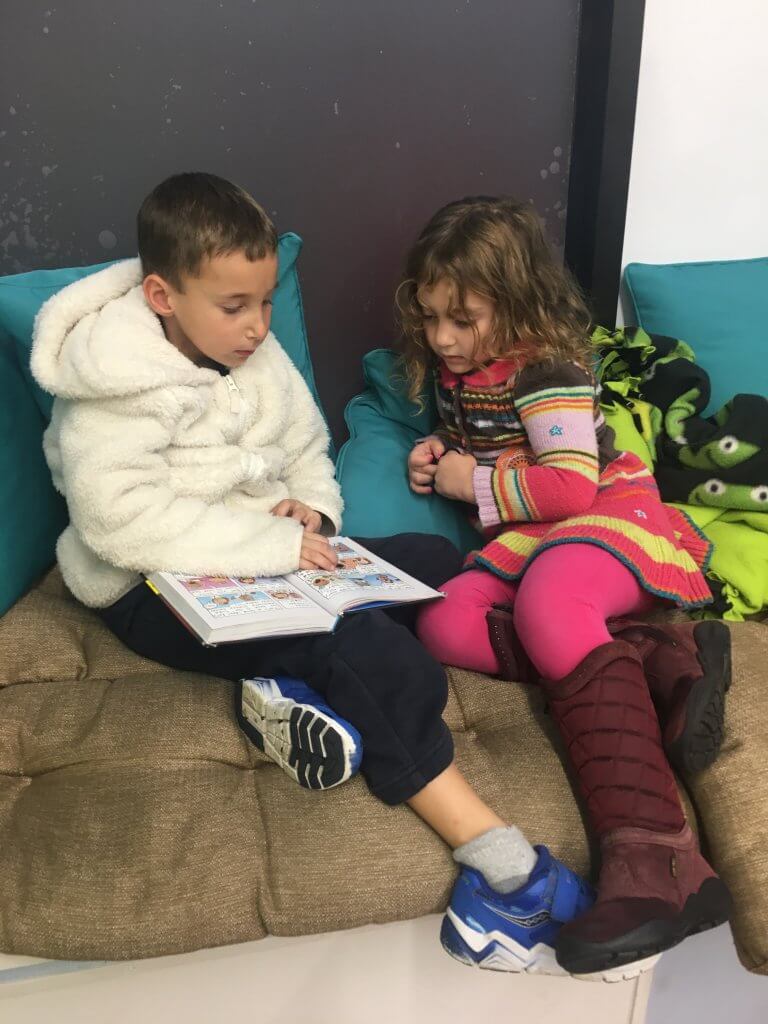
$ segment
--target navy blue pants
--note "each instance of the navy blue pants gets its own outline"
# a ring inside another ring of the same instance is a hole
[[[143,583],[108,608],[99,610],[103,621],[128,648],[141,655],[175,669],[198,672],[236,681],[246,677],[287,675],[302,679],[324,696],[335,712],[358,728],[364,745],[361,771],[373,793],[388,804],[399,804],[417,793],[453,761],[453,740],[441,717],[447,698],[447,683],[443,667],[430,656],[412,632],[418,605],[353,613],[343,618],[334,633],[273,639],[204,647]],[[444,538],[423,534],[403,534],[381,539],[359,539],[363,546],[435,589],[461,570],[462,559],[455,547]]]

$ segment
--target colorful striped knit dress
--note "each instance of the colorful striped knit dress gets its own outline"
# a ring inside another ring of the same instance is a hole
[[[514,362],[498,360],[471,374],[455,375],[442,363],[436,382],[437,409],[443,424],[435,432],[448,447],[473,454],[478,464],[473,476],[480,526],[489,543],[469,556],[467,566],[482,567],[509,580],[519,579],[534,556],[549,547],[567,543],[591,543],[608,550],[630,568],[646,591],[691,609],[711,602],[712,596],[703,574],[710,559],[711,545],[684,514],[662,503],[653,475],[635,454],[615,450],[613,433],[600,412],[596,383],[584,369],[570,362],[532,364],[519,370]]]

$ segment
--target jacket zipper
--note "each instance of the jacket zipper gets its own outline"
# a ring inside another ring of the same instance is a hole
[[[239,388],[229,373],[224,377],[229,393],[230,411],[237,416],[238,423],[237,424],[238,435],[241,434],[244,426],[246,411],[246,406]]]

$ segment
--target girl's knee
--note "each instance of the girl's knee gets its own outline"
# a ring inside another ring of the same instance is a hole
[[[490,646],[486,617],[490,606],[487,602],[471,601],[450,594],[445,598],[423,609],[417,623],[417,635],[429,653],[438,661],[455,666],[482,672],[496,673],[498,669],[496,658]]]
[[[605,622],[605,618],[592,602],[566,583],[560,588],[553,586],[544,589],[537,586],[525,587],[525,579],[514,607],[513,622],[519,639],[537,670],[545,679],[560,679],[570,674],[590,651],[610,639]]]
[[[456,609],[447,597],[441,600],[436,600],[424,606],[419,613],[416,624],[416,634],[423,645],[438,661],[442,660],[445,649],[445,639],[453,630],[457,621]]]

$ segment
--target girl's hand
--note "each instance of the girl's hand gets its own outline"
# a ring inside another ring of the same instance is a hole
[[[412,448],[408,458],[408,471],[410,486],[415,493],[427,494],[432,492],[432,484],[437,468],[438,461],[445,452],[445,444],[438,437],[429,437]]]
[[[305,530],[301,547],[299,569],[304,570],[322,569],[328,571],[333,571],[337,567],[338,557],[336,551],[330,544],[327,538]]]
[[[435,491],[443,496],[455,500],[459,500],[472,504],[476,503],[473,481],[474,470],[478,464],[474,456],[454,451],[450,451],[442,457],[437,465],[434,480]]]
[[[322,525],[322,515],[297,499],[284,499],[271,509],[271,514],[278,517],[290,517],[302,523],[307,531],[314,534],[320,530]]]

